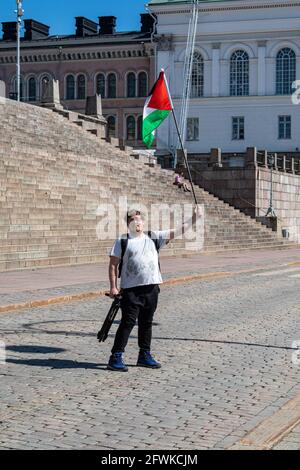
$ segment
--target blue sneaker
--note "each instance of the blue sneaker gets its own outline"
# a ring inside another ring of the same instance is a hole
[[[151,351],[140,350],[139,357],[138,356],[137,366],[142,367],[157,369],[161,368],[161,364],[156,361],[155,360],[152,356],[150,352]]]
[[[126,372],[128,371],[128,369],[124,363],[122,355],[124,354],[121,352],[116,352],[110,356],[109,362],[107,368],[109,370],[115,371]]]

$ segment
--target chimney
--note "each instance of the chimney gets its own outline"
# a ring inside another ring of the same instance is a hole
[[[3,38],[3,40],[9,41],[16,41],[17,39],[17,22],[2,22]]]
[[[155,21],[153,17],[148,13],[144,13],[140,15],[141,19],[141,32],[144,33],[148,33],[153,32],[155,26],[154,23]]]
[[[76,17],[76,37],[83,37],[93,35],[98,33],[98,24],[84,17]]]
[[[103,16],[99,17],[100,30],[100,34],[115,34],[116,30],[116,17],[114,16]]]
[[[30,41],[32,40],[44,38],[49,36],[49,33],[50,27],[35,20],[31,19],[24,20],[24,22],[25,30],[24,39]]]

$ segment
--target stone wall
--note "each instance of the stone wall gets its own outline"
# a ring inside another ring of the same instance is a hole
[[[195,165],[191,164],[191,169],[193,180],[196,184],[233,206],[241,210],[248,215],[255,217],[256,212],[255,207],[256,203],[255,198],[255,190],[256,170],[251,168],[250,169],[242,168],[234,168],[230,169],[226,168],[213,168],[204,170],[200,172],[195,168]]]
[[[276,214],[279,219],[281,229],[288,229],[291,240],[300,242],[300,176],[276,171],[273,174],[273,206]],[[269,207],[270,195],[270,172],[268,169],[260,168],[258,170],[258,177],[256,181],[256,203],[257,207],[266,209]]]
[[[191,171],[194,182],[209,192],[250,216],[258,219],[266,225],[271,226],[264,218],[270,205],[271,172],[268,166],[270,159],[267,151],[263,156],[257,152],[256,148],[248,148],[245,156],[244,167],[229,168],[223,165],[223,155],[219,149],[212,149],[210,163],[204,170],[202,164],[190,158]],[[276,223],[271,225],[276,226],[277,231],[281,233],[283,229],[287,229],[291,240],[300,243],[300,179],[299,164],[297,159],[283,161],[275,154],[275,161],[273,173],[273,205],[277,218]]]

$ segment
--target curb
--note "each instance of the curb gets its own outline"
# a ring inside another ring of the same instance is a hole
[[[32,308],[42,307],[50,305],[70,302],[74,301],[87,300],[105,296],[106,290],[101,290],[99,291],[85,292],[78,294],[74,294],[38,300],[34,300],[22,303],[15,304],[11,304],[0,306],[0,313],[7,313]],[[208,280],[235,276],[255,272],[263,271],[267,269],[265,266],[260,268],[254,268],[247,270],[228,272],[216,272],[192,275],[169,279],[163,282],[163,286],[170,286],[182,284],[195,281]],[[295,262],[285,263],[277,267],[279,268],[289,266],[300,266],[300,260]]]
[[[88,300],[99,297],[103,297],[108,290],[99,290],[101,291],[84,292],[79,294],[75,294],[44,299],[38,300],[34,300],[22,303],[5,305],[0,307],[0,314],[32,308],[42,307],[50,305],[71,302],[73,301]],[[167,280],[162,284],[165,286],[170,286],[198,280],[203,280],[229,276],[235,273],[223,272],[214,272],[216,273],[211,273],[187,276]]]
[[[237,443],[230,447],[228,450],[270,450],[294,429],[300,422],[300,394],[298,394],[291,399],[276,412],[271,416],[262,421],[258,426],[251,431],[242,439]]]
[[[41,307],[50,305],[54,304],[65,303],[73,301],[77,301],[86,299],[90,299],[98,297],[104,296],[106,291],[96,291],[92,292],[85,292],[83,293],[64,296],[55,297],[47,299],[35,300],[17,304],[12,304],[0,306],[0,313],[4,313],[31,308]]]

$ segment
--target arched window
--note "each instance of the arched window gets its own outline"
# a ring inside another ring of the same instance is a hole
[[[143,116],[139,116],[138,118],[137,125],[137,139],[139,140],[143,140],[143,134],[142,136],[143,128]]]
[[[147,74],[144,72],[140,72],[138,76],[138,96],[141,97],[145,97],[149,94],[148,93]]]
[[[31,101],[36,101],[37,99],[37,94],[36,79],[33,77],[31,77],[28,82],[28,100]]]
[[[135,73],[131,72],[127,75],[127,97],[135,97],[136,95],[136,78]]]
[[[192,74],[191,89],[191,97],[193,98],[202,97],[204,93],[204,63],[202,55],[197,52],[194,53],[193,62]]]
[[[66,79],[66,99],[69,100],[74,100],[75,98],[75,79],[73,75],[68,75]]]
[[[230,96],[244,96],[249,95],[249,56],[245,51],[241,50],[236,50],[232,55],[230,59]]]
[[[292,49],[288,48],[282,48],[278,53],[276,59],[276,94],[281,95],[287,95],[292,93],[292,84],[296,79],[296,57],[295,53]]]
[[[102,98],[105,98],[105,75],[101,73],[99,73],[96,78],[96,92],[99,96],[100,94]]]
[[[136,138],[136,125],[134,116],[128,116],[127,119],[126,124],[127,136],[127,140],[130,141],[134,141]]]
[[[107,119],[107,133],[108,137],[116,137],[116,120],[115,116],[109,116]]]
[[[11,90],[9,94],[9,98],[15,100],[17,100],[18,96],[17,95],[17,77],[14,77],[11,82]],[[20,100],[23,101],[25,100],[24,93],[24,79],[21,75],[20,80]]]
[[[108,98],[116,98],[116,76],[114,73],[110,73],[107,78],[108,86]]]
[[[48,75],[43,75],[41,78],[40,83],[41,97],[42,99],[45,98],[49,97],[50,91],[49,87],[50,85],[50,79]]]
[[[77,78],[77,99],[80,100],[85,99],[86,97],[86,79],[84,75],[82,74],[80,74]]]

